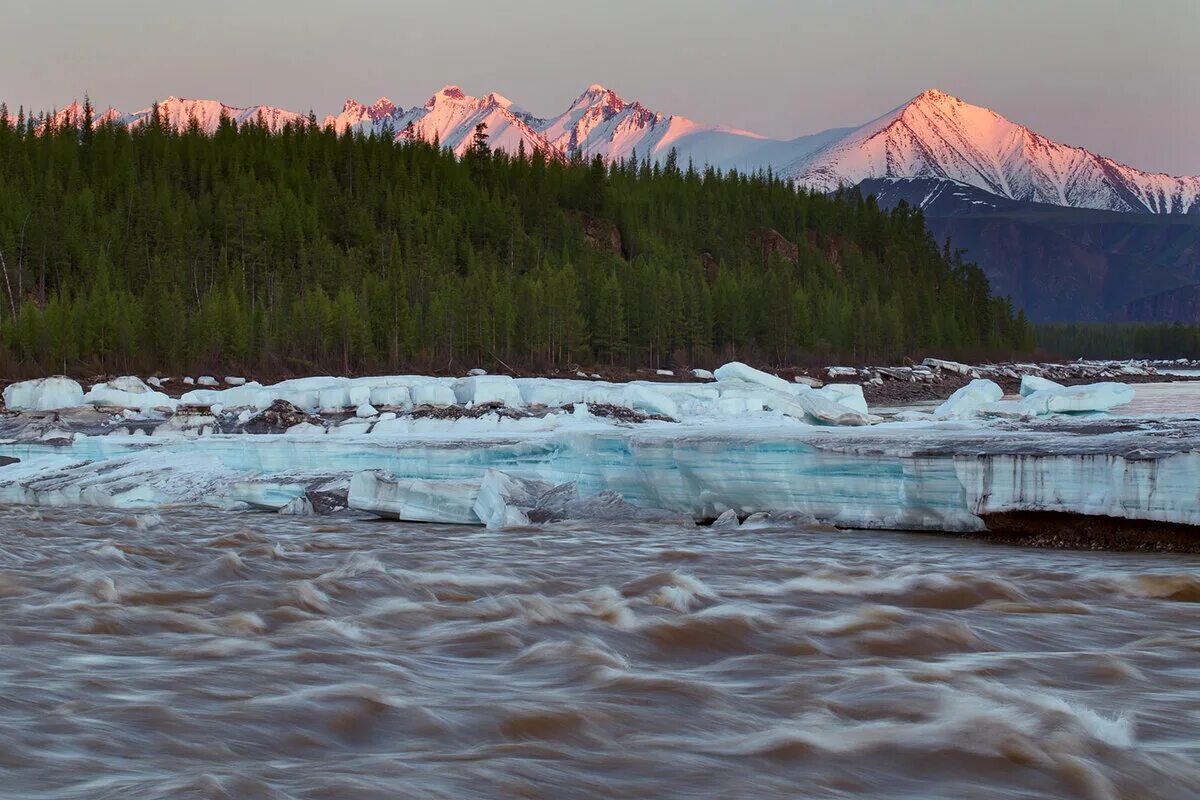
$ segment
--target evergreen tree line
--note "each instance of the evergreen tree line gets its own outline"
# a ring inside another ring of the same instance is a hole
[[[236,126],[226,118],[210,136],[195,124],[176,132],[156,113],[138,129],[92,124],[90,105],[79,128],[0,115],[0,357],[6,372],[202,370],[214,368],[264,373],[484,368],[539,369],[608,364],[630,366],[704,365],[732,358],[779,364],[823,358],[882,361],[917,352],[1029,351],[1033,330],[1005,299],[993,297],[982,271],[932,239],[919,212],[905,206],[888,212],[854,192],[833,197],[801,191],[771,174],[724,173],[634,157],[615,163],[555,160],[540,152],[492,153],[484,129],[461,159],[434,143],[340,134],[309,121],[271,134],[262,123]]]
[[[1146,358],[1174,359],[1179,358],[1200,359],[1200,326],[1177,323],[1056,323],[1036,325],[1036,335],[1039,349],[1067,358],[1115,359]]]

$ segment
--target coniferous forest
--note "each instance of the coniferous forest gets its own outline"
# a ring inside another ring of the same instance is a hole
[[[0,111],[0,364],[7,373],[229,369],[275,373],[483,368],[528,370],[594,365],[652,366],[704,365],[731,358],[778,364],[822,358],[882,361],[921,351],[993,353],[1032,350],[1032,329],[1005,299],[992,297],[983,273],[931,239],[920,213],[902,207],[888,213],[855,193],[832,197],[801,192],[771,175],[703,172],[669,158],[660,164],[634,157],[617,164],[556,161],[539,152],[491,153],[481,129],[475,146],[460,159],[430,143],[338,134],[313,122],[271,134],[261,124],[172,131],[157,116],[136,130],[106,125],[59,128]]]

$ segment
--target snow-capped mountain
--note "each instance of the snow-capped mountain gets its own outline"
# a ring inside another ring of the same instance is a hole
[[[946,178],[1012,199],[1083,208],[1160,213],[1200,212],[1200,178],[1147,173],[1094,154],[1085,149],[1056,143],[983,107],[973,105],[932,88],[902,106],[853,131],[816,152],[796,160],[784,169],[784,174],[805,185],[828,191],[874,178]]]
[[[745,130],[703,123],[653,110],[597,83],[587,88],[561,115],[537,117],[496,92],[477,98],[452,85],[439,90],[425,104],[405,109],[384,97],[370,106],[348,99],[340,113],[324,118],[335,130],[436,140],[460,154],[468,148],[477,124],[486,123],[491,147],[511,153],[537,150],[554,157],[622,159],[636,154],[661,161],[674,149],[680,164],[752,171],[769,168],[805,186],[827,191],[877,178],[944,178],[1009,199],[1071,207],[1160,214],[1200,213],[1200,179],[1144,172],[1081,148],[1057,143],[994,112],[931,88],[898,108],[860,127],[834,129],[789,140],[772,139]],[[272,130],[307,119],[301,114],[272,106],[232,107],[214,100],[189,100],[169,96],[158,108],[169,124],[184,129],[194,117],[204,131],[214,131],[223,113],[238,124],[260,119]],[[150,108],[126,116],[110,108],[99,118],[129,125],[144,124],[152,112]],[[83,117],[77,103],[57,113],[74,124]]]
[[[532,122],[554,147],[569,156],[577,154],[590,158],[599,155],[608,160],[628,158],[632,153],[662,161],[673,148],[681,164],[692,162],[698,167],[710,166],[749,171],[780,165],[801,157],[837,138],[850,129],[839,129],[786,141],[775,140],[752,132],[724,126],[700,123],[682,116],[659,113],[638,102],[628,102],[612,90],[594,83],[579,96],[562,115]]]
[[[395,104],[386,97],[381,97],[374,104],[367,106],[351,98],[345,102],[341,114],[327,116],[324,121],[325,126],[332,126],[339,134],[350,129],[366,134],[380,135],[385,129],[396,130],[395,123],[403,113],[403,109]]]
[[[460,155],[469,148],[477,125],[486,124],[490,144],[495,149],[515,154],[522,144],[528,153],[538,150],[561,156],[530,123],[534,118],[513,105],[512,101],[494,92],[482,98],[467,95],[459,86],[448,85],[437,92],[422,106],[404,110],[383,97],[372,106],[365,106],[352,99],[347,101],[340,115],[327,117],[325,122],[340,133],[348,129],[367,134],[381,134],[386,128],[398,138],[414,137],[429,141],[436,140]]]
[[[83,105],[76,100],[53,113],[52,117],[55,128],[66,126],[78,127],[83,123],[85,115]],[[109,107],[103,111],[93,109],[94,124],[98,125],[120,121],[122,117],[121,113],[114,108]]]
[[[217,100],[193,100],[170,96],[158,103],[158,112],[169,127],[181,130],[186,129],[194,118],[202,131],[210,134],[217,130],[222,114],[239,126],[249,122],[263,122],[273,132],[277,132],[288,124],[299,124],[306,121],[305,115],[273,106],[259,105],[244,108],[229,106]],[[117,121],[134,128],[151,120],[153,105],[134,113],[121,116]]]

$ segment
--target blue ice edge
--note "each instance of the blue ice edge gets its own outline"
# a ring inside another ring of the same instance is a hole
[[[731,508],[741,515],[761,511],[799,511],[839,526],[973,532],[983,527],[982,515],[1010,511],[1052,511],[1200,525],[1200,424],[1187,420],[1123,423],[1108,419],[989,425],[953,423],[880,425],[853,429],[750,426],[707,431],[698,426],[658,424],[490,436],[434,437],[214,435],[188,440],[122,436],[84,437],[65,445],[0,442],[0,453],[31,464],[8,478],[11,468],[0,467],[0,502],[54,505],[86,504],[128,507],[239,501],[274,509],[305,493],[315,480],[346,480],[359,471],[378,470],[390,476],[435,481],[478,481],[489,469],[557,484],[576,483],[581,496],[613,490],[635,505],[710,519]],[[53,458],[42,471],[31,466]]]

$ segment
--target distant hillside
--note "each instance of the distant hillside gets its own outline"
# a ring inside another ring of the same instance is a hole
[[[1200,216],[1134,214],[1072,208],[1013,200],[945,179],[884,179],[864,181],[857,187],[865,195],[874,195],[882,207],[893,208],[902,201],[923,211],[929,228],[940,241],[947,238],[985,271],[996,293],[1006,295],[1034,321],[1107,320],[1200,321],[1187,304],[1175,301],[1141,302],[1139,298],[1159,295],[1165,298],[1200,281]]]

